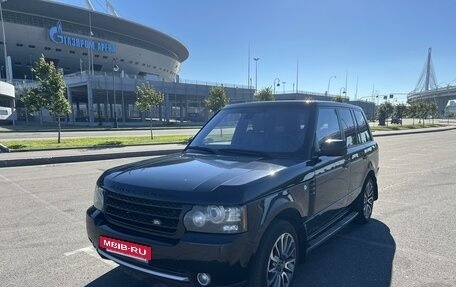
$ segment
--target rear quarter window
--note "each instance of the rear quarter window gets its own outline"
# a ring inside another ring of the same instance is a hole
[[[354,146],[352,145],[356,145],[359,143],[357,131],[357,126],[354,120],[351,112],[350,109],[344,109],[339,109],[339,112],[340,120],[347,144],[347,147]]]
[[[358,137],[360,144],[363,144],[372,141],[372,136],[369,130],[368,123],[364,115],[361,111],[357,110],[354,110],[354,113],[355,117],[358,127]]]

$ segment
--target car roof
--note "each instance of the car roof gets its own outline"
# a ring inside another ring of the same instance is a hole
[[[286,107],[294,107],[298,106],[317,107],[342,107],[355,109],[362,110],[361,107],[355,105],[344,103],[328,101],[316,101],[294,100],[285,100],[283,101],[279,100],[277,101],[265,101],[253,102],[233,104],[224,107],[224,109],[239,108],[244,108],[267,107],[275,106]]]

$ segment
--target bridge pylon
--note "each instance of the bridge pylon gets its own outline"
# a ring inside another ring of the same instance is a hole
[[[413,92],[417,93],[421,92],[425,92],[433,89],[437,89],[438,87],[435,72],[432,61],[432,48],[428,48],[428,54],[426,62],[424,67],[417,84]]]
[[[428,55],[425,66],[422,72],[418,82],[414,90],[409,93],[407,97],[407,102],[410,103],[421,100],[432,101],[437,104],[438,108],[438,112],[440,116],[444,116],[444,111],[447,104],[449,100],[456,100],[456,86],[438,87],[433,65],[432,62],[432,48],[429,48]]]

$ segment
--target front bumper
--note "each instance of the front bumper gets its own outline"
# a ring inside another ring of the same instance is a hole
[[[86,218],[86,225],[88,236],[94,247],[102,257],[112,260],[123,266],[167,280],[171,280],[176,283],[180,283],[184,286],[199,286],[195,278],[198,273],[209,273],[212,280],[210,286],[230,286],[246,280],[248,273],[248,265],[257,245],[249,241],[247,233],[228,235],[193,233],[187,232],[180,240],[168,240],[135,233],[117,226],[111,226],[104,217],[103,213],[93,207],[87,209]],[[147,263],[117,254],[108,252],[99,246],[100,235],[152,247],[152,259]]]

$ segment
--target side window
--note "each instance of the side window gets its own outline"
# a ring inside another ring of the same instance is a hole
[[[356,125],[354,121],[351,113],[349,109],[339,109],[339,114],[343,132],[344,132],[346,143],[347,141],[347,147],[349,147],[358,144],[358,139]]]
[[[320,108],[318,118],[316,129],[316,133],[317,149],[319,149],[320,145],[324,142],[329,139],[341,139],[341,132],[337,115],[336,109],[332,108]]]
[[[372,137],[369,131],[368,124],[362,112],[355,109],[354,113],[358,126],[358,137],[361,144],[363,144],[372,140]]]

